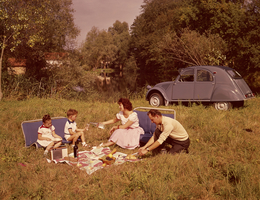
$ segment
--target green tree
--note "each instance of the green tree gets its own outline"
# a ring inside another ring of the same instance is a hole
[[[50,0],[0,0],[0,44],[1,48],[0,61],[0,78],[1,80],[2,63],[5,52],[15,53],[21,57],[29,58],[30,53],[36,54],[41,57],[44,51],[59,50],[63,48],[66,44],[66,38],[76,37],[79,32],[74,24],[72,15],[73,9],[71,8],[72,0],[58,0],[54,1]],[[2,97],[2,88],[0,83],[0,100]]]
[[[210,33],[223,39],[227,47],[225,55],[218,51],[215,56],[210,52],[209,60],[219,62],[218,56],[222,57],[226,55],[226,60],[230,67],[237,69],[243,74],[252,71],[257,71],[260,66],[259,62],[260,58],[260,29],[259,24],[260,20],[259,11],[259,0],[239,0],[241,1],[213,0],[208,1],[200,0],[145,0],[141,15],[136,18],[131,28],[131,49],[135,54],[139,66],[144,69],[160,71],[166,70],[170,67],[185,66],[182,62],[172,64],[172,57],[169,57],[165,54],[161,54],[161,50],[157,44],[166,36],[170,34],[181,38],[182,31],[183,27],[196,32],[202,36],[206,33]],[[210,49],[218,49],[214,47]]]
[[[104,30],[100,30],[96,27],[92,27],[91,31],[87,33],[86,39],[82,46],[81,50],[83,57],[83,62],[91,68],[96,68],[100,66],[105,66],[108,62],[110,66],[120,65],[124,65],[126,61],[128,56],[128,52],[130,36],[128,26],[126,22],[121,23],[120,21],[116,21],[113,26],[108,28],[108,31]]]
[[[160,42],[163,36],[169,33],[180,29],[179,19],[180,17],[178,13],[181,5],[181,1],[177,0],[176,1],[168,0],[146,0],[142,6],[142,13],[135,19],[133,24],[131,27],[131,42],[130,47],[136,58],[139,68],[148,72],[155,71],[159,72],[161,74],[170,67],[174,65],[173,60],[169,58],[161,55],[160,52],[161,52],[158,46],[158,42]]]
[[[92,68],[97,68],[102,65],[113,62],[115,60],[115,56],[117,49],[113,42],[113,39],[111,34],[104,30],[100,30],[96,27],[92,27],[91,31],[87,33],[86,39],[81,48],[83,59],[84,64],[88,65]]]
[[[117,20],[113,25],[113,26],[108,28],[108,33],[111,33],[113,38],[114,45],[117,47],[116,58],[115,57],[114,65],[122,66],[122,68],[125,64],[129,56],[129,45],[130,37],[128,24],[125,22],[121,22]]]
[[[208,33],[201,35],[197,31],[192,31],[186,28],[182,32],[179,36],[175,33],[170,33],[163,36],[161,41],[157,44],[160,50],[162,55],[171,59],[174,60],[180,61],[189,65],[224,65],[226,58],[225,54],[227,50],[226,45],[223,39],[216,35]]]

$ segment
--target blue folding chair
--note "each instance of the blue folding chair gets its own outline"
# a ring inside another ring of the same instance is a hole
[[[37,143],[38,135],[38,129],[42,124],[42,119],[36,119],[38,120],[34,120],[26,121],[22,122],[21,125],[23,133],[25,140],[25,147],[29,147],[34,146],[37,148],[43,147],[41,145]],[[52,119],[52,123],[55,128],[55,133],[60,136],[62,137],[62,143],[64,144],[68,143],[69,145],[71,142],[72,141],[67,141],[64,136],[64,131],[65,123],[66,123],[68,119],[64,117],[53,117]],[[81,141],[79,138],[78,141]]]

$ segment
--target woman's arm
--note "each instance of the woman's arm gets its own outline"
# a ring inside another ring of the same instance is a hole
[[[133,122],[129,120],[123,125],[120,125],[116,127],[119,129],[125,129],[131,126],[134,122]]]
[[[99,124],[108,125],[106,124],[111,124],[115,123],[119,121],[119,118],[118,120],[115,116],[115,118],[107,121],[98,123]]]
[[[125,129],[131,126],[134,122],[133,122],[129,120],[123,125],[113,126],[110,130],[110,134],[111,134],[117,129]]]

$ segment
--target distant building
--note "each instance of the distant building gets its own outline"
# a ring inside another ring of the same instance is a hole
[[[45,59],[48,66],[48,67],[53,66],[55,66],[60,67],[64,62],[67,58],[68,57],[68,53],[63,53],[55,52],[53,53],[45,53],[44,56],[45,54]]]
[[[8,63],[10,67],[8,67],[8,73],[10,74],[12,73],[17,75],[22,74],[24,74],[26,71],[26,59],[20,59],[12,58],[8,58]]]
[[[63,53],[56,52],[52,53],[44,53],[45,58],[47,65],[46,69],[47,68],[51,68],[53,66],[60,67],[68,57],[68,53]],[[21,74],[25,74],[26,70],[26,59],[20,59],[12,58],[8,58],[8,62],[9,66],[8,69],[8,73],[10,74],[12,73],[17,75]]]

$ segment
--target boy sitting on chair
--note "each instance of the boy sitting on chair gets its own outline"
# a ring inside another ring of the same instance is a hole
[[[47,155],[49,150],[53,147],[54,149],[60,146],[62,142],[61,143],[62,138],[55,133],[55,128],[52,124],[51,118],[50,115],[44,115],[42,120],[43,124],[38,129],[38,138],[37,142],[42,146],[47,148],[46,149],[44,152],[45,157]]]
[[[83,133],[83,131],[87,130],[87,126],[85,129],[78,129],[75,121],[77,117],[78,111],[77,111],[74,109],[69,109],[67,112],[68,121],[66,123],[64,129],[64,136],[67,141],[72,141],[72,147],[76,146],[75,145],[76,140],[77,141],[80,136],[82,141],[82,146],[84,147],[88,146],[87,145],[85,141],[84,131]]]

